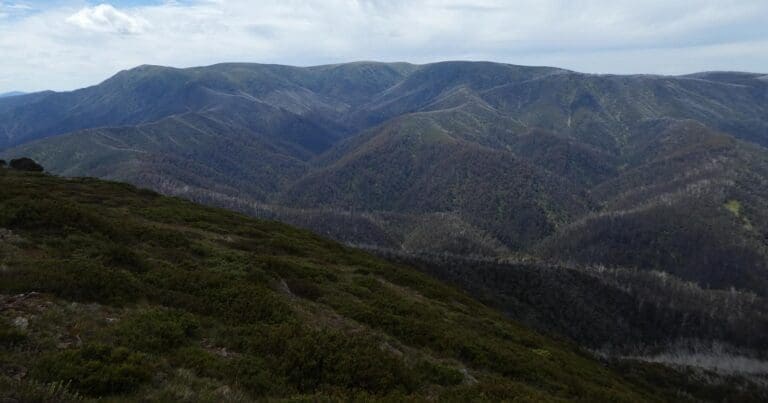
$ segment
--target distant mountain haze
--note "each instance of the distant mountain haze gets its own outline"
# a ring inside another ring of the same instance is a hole
[[[0,93],[0,98],[12,97],[15,96],[23,95],[26,93],[15,91],[12,92]]]
[[[488,256],[523,255],[583,265],[604,265],[666,272],[706,287],[745,289],[764,296],[768,293],[768,83],[763,73],[709,72],[682,76],[594,75],[547,67],[527,67],[485,62],[448,62],[420,65],[361,62],[304,68],[278,65],[228,64],[186,69],[144,66],[121,72],[99,85],[67,93],[39,93],[0,100],[0,145],[3,157],[32,156],[51,172],[73,176],[92,176],[129,182],[165,193],[301,225],[345,242],[406,251],[446,252]]]

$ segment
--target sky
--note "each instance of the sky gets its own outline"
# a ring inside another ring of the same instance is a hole
[[[447,60],[486,60],[513,64],[555,66],[588,73],[638,74],[681,74],[713,70],[736,70],[768,73],[768,0],[316,0],[0,0],[0,93],[11,91],[68,90],[96,84],[122,70],[144,64],[188,67],[227,62],[279,63],[304,66],[366,60],[424,63]]]

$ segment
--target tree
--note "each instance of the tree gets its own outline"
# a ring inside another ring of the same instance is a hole
[[[11,168],[22,171],[39,172],[43,172],[44,168],[33,160],[29,158],[23,157],[22,158],[16,159],[11,160],[10,165]]]

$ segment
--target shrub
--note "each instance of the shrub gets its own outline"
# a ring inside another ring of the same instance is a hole
[[[464,379],[464,375],[456,369],[442,364],[425,361],[420,361],[414,369],[423,383],[432,383],[446,386],[459,385]]]
[[[292,293],[298,296],[309,300],[314,301],[318,300],[323,294],[322,289],[313,282],[305,279],[289,279],[285,281]]]
[[[87,302],[96,302],[120,305],[134,301],[140,293],[140,284],[132,274],[122,270],[105,268],[100,263],[84,259],[75,259],[66,261],[44,262],[36,262],[22,270],[17,270],[4,274],[0,286],[0,290],[7,292],[26,292],[32,290],[42,292],[49,292],[66,299]]]
[[[292,392],[285,384],[284,378],[278,377],[267,368],[263,360],[252,356],[243,356],[235,359],[231,362],[228,371],[235,382],[255,395],[262,396],[269,394],[287,394]]]
[[[134,391],[142,384],[150,380],[156,366],[146,355],[130,351],[124,348],[114,348],[101,344],[89,344],[79,349],[45,354],[38,361],[32,371],[32,376],[44,382],[69,382],[72,388],[87,395],[96,396],[124,394]]]
[[[4,318],[0,318],[0,347],[5,348],[11,348],[19,345],[25,342],[27,338],[26,334],[15,327],[6,320]]]
[[[287,339],[278,357],[280,371],[292,385],[302,392],[313,392],[325,386],[339,387],[351,390],[363,390],[375,393],[382,393],[404,387],[411,387],[415,384],[403,362],[393,355],[380,349],[377,341],[369,337],[347,335],[339,332],[326,330],[322,331],[305,331],[301,334],[295,335]]]
[[[93,301],[121,305],[125,303],[134,301],[140,293],[140,284],[131,273],[124,270],[107,268],[98,263],[86,260],[77,259],[65,263],[56,274],[51,273],[53,278],[58,277],[58,283],[50,290],[57,294],[65,297],[83,301]]]
[[[290,308],[270,290],[265,287],[250,284],[238,283],[217,289],[209,290],[204,297],[210,311],[226,319],[231,322],[246,323],[264,322],[269,323],[282,323],[292,316]]]
[[[12,159],[10,162],[10,167],[14,169],[22,171],[39,172],[43,172],[44,168],[33,160],[29,158],[23,157],[18,159]]]
[[[104,261],[105,265],[113,267],[123,268],[136,273],[142,273],[148,270],[148,265],[136,252],[124,245],[111,244],[103,253]]]
[[[172,364],[176,367],[187,368],[192,370],[199,376],[217,379],[228,378],[230,374],[227,368],[228,360],[206,350],[199,346],[192,345],[183,347],[176,350],[171,357]]]
[[[79,232],[90,234],[98,233],[117,240],[125,228],[120,228],[81,205],[76,204],[70,201],[50,198],[33,198],[21,200],[14,199],[3,206],[0,216],[0,225],[6,227],[40,231],[48,234],[61,235]]]
[[[186,344],[199,328],[199,324],[191,315],[175,311],[158,309],[152,309],[134,314],[122,320],[113,331],[119,345],[149,353],[163,353],[169,350],[175,349]]]

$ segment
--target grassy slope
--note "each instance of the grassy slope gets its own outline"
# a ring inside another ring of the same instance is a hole
[[[656,399],[565,344],[547,339],[510,322],[461,293],[404,267],[396,266],[297,229],[138,190],[132,186],[86,179],[67,180],[43,175],[0,171],[0,277],[1,311],[0,354],[0,394],[30,399],[53,394],[64,399],[75,393],[90,397],[106,395],[154,399],[237,399],[335,396],[340,399],[370,394],[391,399],[441,397],[447,400],[498,400],[519,397],[529,401],[565,399],[635,401]],[[9,324],[19,318],[29,321],[25,332]],[[49,385],[53,382],[69,382],[68,387]]]

